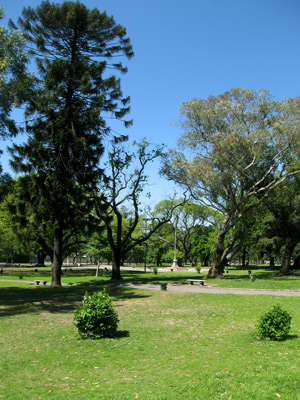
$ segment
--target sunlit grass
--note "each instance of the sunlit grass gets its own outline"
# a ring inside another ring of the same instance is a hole
[[[76,305],[80,304],[84,292],[97,290],[94,286],[80,285],[60,288],[28,286],[0,288],[0,318],[1,324],[0,349],[0,396],[6,399],[82,399],[139,399],[146,400],[159,399],[163,400],[176,399],[276,399],[276,393],[283,399],[297,399],[300,389],[300,298],[294,297],[255,296],[194,294],[115,288],[108,286],[115,308],[119,314],[120,322],[117,339],[78,340],[73,320],[73,313]],[[293,316],[291,336],[283,342],[258,341],[253,334],[256,322],[261,314],[274,304],[279,304]],[[109,277],[99,278],[102,283]]]
[[[213,287],[232,288],[269,289],[279,290],[281,289],[300,290],[300,276],[289,276],[285,277],[279,276],[278,270],[270,270],[257,268],[252,270],[252,274],[255,278],[255,281],[251,281],[248,271],[231,268],[228,274],[225,274],[225,279],[207,279],[206,284]],[[188,279],[192,278],[197,279],[205,279],[206,272],[199,273],[191,271],[168,271],[160,272],[156,275],[148,270],[146,273],[137,271],[131,271],[121,270],[123,278],[125,282],[133,282],[152,283],[165,282],[177,284],[186,284]],[[77,270],[75,269],[64,271],[62,277],[62,283],[71,284],[99,285],[106,284],[111,280],[111,272],[100,271],[98,279],[95,275],[96,270]],[[4,275],[0,277],[1,280],[18,280],[21,286],[24,286],[23,281],[46,280],[51,283],[51,272],[49,267],[47,268],[39,268],[37,273],[33,270],[21,271],[4,271]],[[19,279],[19,274],[23,275],[23,280]],[[296,274],[300,271],[292,271]],[[4,285],[0,281],[0,287]]]

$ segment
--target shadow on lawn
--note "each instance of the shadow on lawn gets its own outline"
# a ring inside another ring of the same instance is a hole
[[[0,317],[11,316],[20,314],[31,313],[35,314],[44,313],[74,313],[76,306],[82,305],[82,300],[85,292],[91,293],[98,290],[94,287],[92,288],[88,286],[78,285],[79,286],[65,287],[32,287],[26,288],[14,287],[0,288]],[[137,298],[144,298],[149,297],[152,295],[141,293],[133,289],[130,290],[119,287],[109,287],[108,285],[107,290],[114,300],[123,300]],[[101,289],[102,287],[97,286]]]
[[[280,276],[279,272],[277,271],[272,271],[268,272],[264,272],[252,273],[253,276],[257,279],[266,279],[281,278],[285,278],[284,276]],[[230,275],[230,273],[229,271],[229,275],[224,275],[225,277],[225,279],[231,280],[235,280],[239,279],[249,280],[250,278],[249,274],[245,272],[245,274],[235,275]]]

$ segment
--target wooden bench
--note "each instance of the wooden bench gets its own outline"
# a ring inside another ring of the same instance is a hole
[[[204,286],[205,284],[205,280],[193,279],[187,279],[187,282],[192,285],[193,285],[194,282],[199,282],[200,285]]]
[[[47,283],[47,281],[40,280],[36,280],[34,281],[36,285],[39,285],[40,283],[44,285],[48,284]]]

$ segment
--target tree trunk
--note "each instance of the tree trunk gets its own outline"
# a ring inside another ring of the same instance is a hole
[[[275,259],[276,258],[272,257],[270,259],[270,269],[275,269]]]
[[[281,264],[280,273],[282,276],[288,275],[290,265],[290,261],[293,250],[293,248],[290,242],[288,241],[286,245],[284,253]]]
[[[62,271],[61,270],[63,259],[62,247],[63,237],[62,229],[60,228],[56,228],[54,234],[54,247],[53,252],[52,273],[52,281],[51,285],[54,286],[61,286],[61,275]]]
[[[44,251],[41,250],[37,252],[37,264],[40,266],[44,266],[45,264],[45,259],[47,255]]]
[[[242,254],[242,267],[245,268],[246,266],[246,249],[244,246]]]
[[[223,274],[225,266],[227,262],[226,257],[225,259],[223,258],[225,237],[228,230],[226,225],[227,225],[229,219],[229,215],[225,216],[222,224],[218,233],[216,246],[216,250],[214,258],[211,267],[208,272],[206,278],[224,278]]]
[[[121,255],[118,253],[120,252],[114,251],[116,252],[112,252],[112,279],[115,280],[121,280],[123,279],[121,275],[120,269],[121,263]]]

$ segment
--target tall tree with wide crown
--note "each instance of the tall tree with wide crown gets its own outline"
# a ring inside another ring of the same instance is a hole
[[[300,102],[299,98],[276,101],[268,90],[257,91],[238,88],[233,89],[219,96],[210,96],[206,99],[196,99],[183,104],[180,110],[183,118],[179,125],[185,130],[178,142],[179,148],[171,151],[164,165],[162,172],[170,179],[189,189],[191,195],[196,201],[209,205],[223,215],[216,243],[215,255],[208,276],[213,278],[222,277],[225,265],[240,251],[250,234],[251,210],[261,204],[268,196],[271,190],[282,184],[286,179],[300,173],[300,131],[299,126]]]
[[[18,26],[27,41],[31,55],[35,59],[37,67],[37,82],[26,107],[25,115],[28,140],[25,144],[12,146],[11,151],[13,156],[11,164],[15,171],[32,174],[32,187],[40,197],[39,208],[45,211],[54,227],[54,245],[52,269],[52,286],[61,286],[61,268],[63,260],[63,231],[76,222],[76,215],[80,208],[85,209],[89,206],[86,193],[90,190],[95,190],[99,181],[103,178],[103,171],[99,166],[99,161],[104,152],[103,138],[112,132],[106,121],[107,116],[123,121],[127,128],[132,122],[123,119],[130,110],[128,104],[130,99],[123,97],[119,78],[108,71],[114,70],[118,73],[125,73],[127,70],[120,61],[121,57],[131,58],[134,54],[124,26],[116,24],[113,18],[95,8],[91,10],[79,2],[67,2],[56,4],[45,1],[35,9],[28,7],[23,9],[22,15],[18,21]]]

